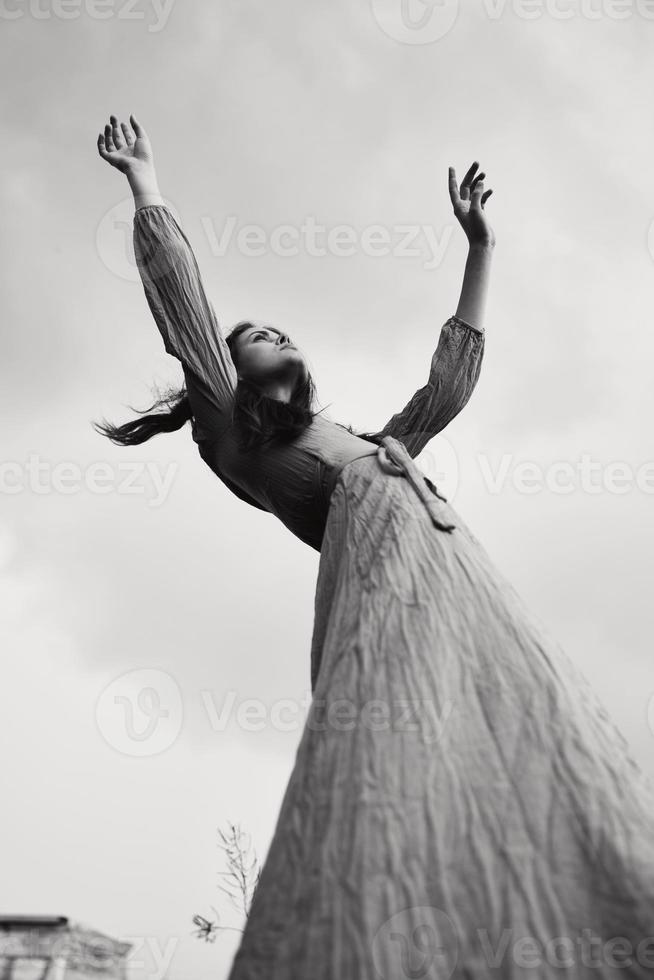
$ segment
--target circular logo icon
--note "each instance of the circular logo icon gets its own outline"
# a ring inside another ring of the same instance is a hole
[[[183,707],[180,689],[172,676],[163,671],[149,668],[132,670],[113,680],[102,692],[96,704],[96,720],[99,731],[110,746],[125,755],[140,757],[156,755],[168,749],[176,740],[182,728]]]
[[[442,38],[453,28],[458,14],[459,0],[371,0],[372,10],[376,21],[387,36],[402,43],[411,44],[430,44]]]
[[[133,198],[125,198],[105,213],[98,225],[96,232],[96,250],[102,262],[108,270],[123,280],[134,282],[140,281],[140,276],[135,257],[133,243],[134,203]],[[171,203],[165,200],[165,204],[179,223],[179,217]]]
[[[449,980],[454,971],[458,956],[458,940],[453,922],[442,910],[429,906],[420,906],[405,909],[388,919],[374,935],[372,952],[374,966],[381,980]]]
[[[428,446],[419,456],[417,460],[419,468],[431,481],[436,487],[440,495],[445,497],[448,503],[452,503],[458,487],[459,477],[458,457],[451,443],[442,434],[438,434],[430,442]]]

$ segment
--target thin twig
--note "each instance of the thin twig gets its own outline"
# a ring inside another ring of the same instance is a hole
[[[256,853],[252,847],[251,838],[237,825],[229,823],[227,832],[219,830],[220,842],[218,846],[226,854],[227,870],[219,873],[225,880],[225,884],[219,886],[232,902],[247,918],[261,874]]]
[[[218,830],[220,841],[218,845],[225,854],[227,862],[227,870],[218,873],[225,879],[225,884],[218,886],[223,893],[227,895],[238,910],[248,917],[261,874],[261,870],[256,853],[252,846],[250,837],[237,825],[229,823],[226,831]],[[220,925],[220,917],[216,909],[211,906],[215,916],[215,922],[199,914],[193,916],[193,923],[196,927],[195,936],[208,942],[214,942],[219,932],[224,930],[243,932],[242,928]]]

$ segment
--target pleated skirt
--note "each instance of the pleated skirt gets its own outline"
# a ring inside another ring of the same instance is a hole
[[[443,503],[443,518],[456,527],[450,534],[436,527],[407,477],[383,472],[375,455],[347,463],[333,490],[319,565],[312,650],[313,698],[275,830],[229,980],[465,980],[545,978],[637,978],[654,976],[654,793],[624,739],[582,673],[529,610],[449,503]]]

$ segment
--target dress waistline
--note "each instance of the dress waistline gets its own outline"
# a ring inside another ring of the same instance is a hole
[[[391,436],[383,436],[382,442],[377,451],[377,461],[384,472],[394,475],[404,475],[410,482],[425,506],[435,527],[445,532],[451,532],[456,526],[443,521],[443,509],[438,500],[447,502],[446,498],[441,495],[431,480],[423,474],[408,452],[403,443]]]

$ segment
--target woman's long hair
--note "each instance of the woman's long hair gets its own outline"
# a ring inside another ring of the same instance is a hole
[[[314,409],[316,390],[311,374],[307,372],[306,378],[300,378],[294,387],[288,403],[268,397],[257,384],[244,379],[238,379],[235,391],[232,418],[240,448],[246,451],[263,445],[273,440],[290,441],[307,428],[318,413]],[[194,418],[186,387],[182,386],[158,393],[156,400],[148,409],[136,410],[139,417],[117,426],[107,421],[93,423],[95,429],[116,444],[128,446],[141,444],[159,433],[176,431]],[[235,326],[225,338],[233,361],[237,367],[236,341],[243,332],[254,325],[248,321],[242,321]],[[369,433],[355,433],[351,426],[340,426],[359,437],[378,444],[379,440]]]

